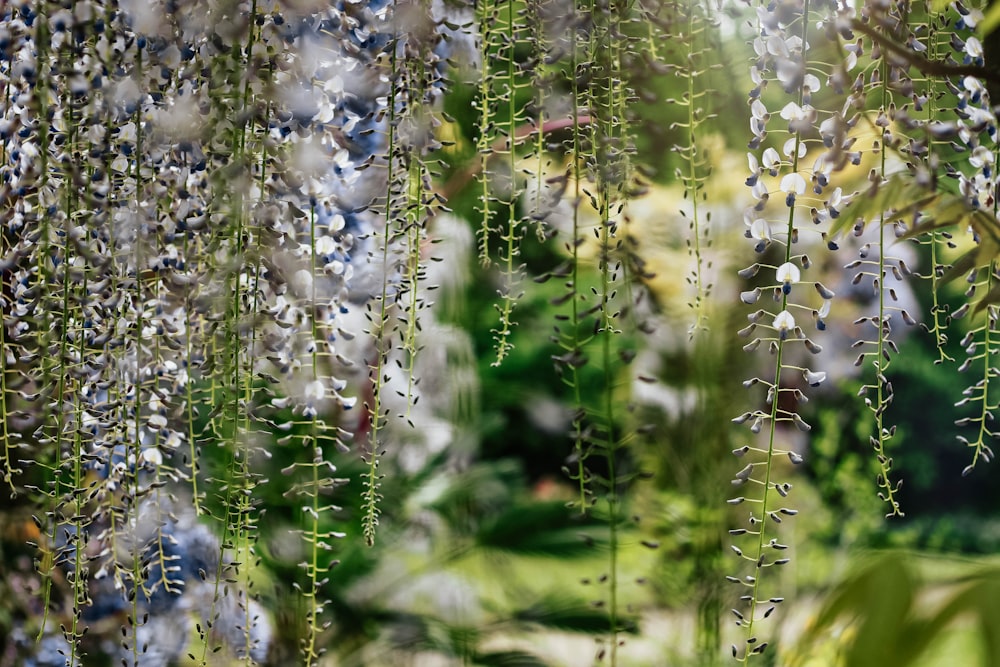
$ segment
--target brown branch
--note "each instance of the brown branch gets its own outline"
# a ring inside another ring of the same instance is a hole
[[[478,159],[468,166],[456,172],[438,191],[438,195],[446,201],[450,199],[463,189],[468,183],[484,169],[488,155],[480,155]],[[588,114],[579,116],[545,121],[539,130],[545,134],[572,127],[586,126],[591,122],[591,118]],[[513,142],[514,146],[539,131],[538,127],[533,123],[525,123],[515,129]],[[490,154],[503,151],[510,141],[510,137],[501,137],[490,145]]]
[[[953,76],[973,76],[985,81],[1000,85],[1000,72],[983,66],[971,65],[951,65],[945,62],[924,57],[875,30],[872,26],[855,18],[851,24],[852,28],[868,36],[880,46],[898,56],[909,64],[925,74],[944,77]]]

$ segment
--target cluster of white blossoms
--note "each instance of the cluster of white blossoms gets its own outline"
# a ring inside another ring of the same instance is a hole
[[[335,484],[326,455],[345,448],[351,431],[369,420],[350,411],[367,391],[372,353],[389,345],[393,331],[372,327],[367,333],[387,340],[358,339],[359,316],[379,293],[396,319],[401,294],[415,292],[422,270],[410,266],[432,206],[407,207],[418,180],[425,188],[429,173],[407,172],[409,164],[434,148],[433,117],[420,109],[439,103],[446,59],[456,56],[474,65],[470,5],[438,3],[396,18],[387,0],[286,3],[275,0],[166,0],[160,3],[63,0],[41,3],[17,0],[0,6],[0,84],[7,102],[0,111],[0,267],[3,271],[0,400],[8,420],[1,451],[5,481],[14,489],[29,479],[44,508],[43,534],[74,589],[56,608],[65,616],[66,661],[76,662],[98,639],[83,640],[87,625],[106,612],[135,614],[118,657],[127,664],[164,665],[177,659],[191,635],[190,627],[158,637],[157,625],[179,609],[218,615],[229,609],[245,620],[216,630],[236,655],[260,662],[268,649],[271,625],[249,593],[248,565],[228,572],[233,557],[253,562],[255,458],[272,456],[271,446],[301,445],[303,466],[323,470],[319,484],[298,483],[293,464],[289,493],[315,498]],[[198,541],[200,557],[187,548],[197,530],[176,517],[201,514],[220,499],[224,540]],[[224,578],[240,582],[230,598],[192,601],[195,580],[212,583]],[[314,613],[319,613],[322,568],[306,571]],[[314,545],[338,534],[321,532],[318,517],[305,541]],[[226,451],[227,465],[203,462],[205,451]]]
[[[108,544],[137,530],[138,509],[164,533],[177,528],[168,508],[152,512],[163,488],[187,490],[196,506],[205,500],[201,450],[226,444],[245,471],[267,434],[308,422],[319,452],[331,442],[343,448],[341,423],[351,428],[360,420],[342,417],[357,401],[345,380],[354,361],[341,353],[341,342],[353,336],[344,317],[371,294],[365,262],[373,230],[384,223],[374,203],[385,191],[387,91],[386,55],[393,39],[389,2],[345,2],[301,7],[273,0],[141,3],[68,0],[45,3],[11,1],[0,8],[0,84],[7,100],[0,111],[0,262],[3,272],[2,385],[0,396],[8,420],[1,453],[6,483],[21,485],[26,474],[46,498],[46,533],[78,580],[67,613],[88,605],[86,586],[109,576],[123,601],[150,585],[151,558],[138,569]],[[139,611],[157,615],[156,596],[139,598]],[[67,637],[78,642],[82,625],[68,624]],[[252,474],[234,481],[252,490]],[[130,634],[135,645],[148,631]],[[255,660],[268,649],[254,646]]]
[[[733,453],[753,459],[733,479],[734,486],[755,483],[764,488],[758,495],[734,498],[732,504],[752,503],[748,528],[735,531],[740,540],[752,535],[753,549],[733,547],[756,571],[734,581],[750,589],[736,618],[747,629],[746,646],[732,648],[736,657],[763,651],[753,630],[767,597],[759,595],[761,567],[767,565],[765,532],[776,528],[768,518],[772,490],[784,498],[788,490],[774,487],[772,460],[783,453],[795,464],[804,458],[790,449],[780,423],[808,432],[809,427],[795,412],[796,405],[808,400],[803,390],[823,383],[828,374],[802,365],[793,345],[801,342],[806,351],[817,355],[821,349],[805,332],[802,322],[810,319],[817,330],[826,331],[835,293],[821,282],[804,277],[814,263],[808,253],[823,255],[844,245],[858,256],[844,266],[848,281],[831,283],[842,295],[844,309],[870,304],[876,313],[866,312],[853,323],[855,366],[874,369],[874,378],[859,391],[876,422],[871,442],[880,468],[878,485],[893,514],[900,513],[885,446],[896,430],[882,421],[893,394],[887,370],[897,352],[892,324],[917,324],[904,281],[912,256],[905,241],[909,229],[926,221],[924,212],[905,209],[912,201],[892,201],[891,193],[901,191],[899,175],[914,174],[912,182],[933,192],[934,175],[942,171],[958,181],[960,193],[975,207],[996,212],[996,118],[984,83],[966,70],[949,78],[920,77],[921,63],[930,58],[939,67],[983,66],[983,45],[971,32],[983,14],[958,2],[930,13],[931,26],[910,26],[903,3],[879,0],[854,6],[804,0],[787,3],[772,2],[757,7],[749,106],[750,131],[747,184],[753,202],[744,211],[745,235],[762,258],[738,274],[749,284],[739,296],[746,305],[771,304],[748,314],[749,324],[738,333],[750,339],[746,351],[765,349],[773,356],[772,371],[743,383],[749,388],[765,387],[764,407],[741,414],[734,422],[746,425],[764,444],[739,446]],[[969,297],[996,277],[995,266],[969,275]],[[971,333],[967,337],[971,361],[988,359],[987,347]],[[940,147],[966,157],[965,163],[942,164]],[[989,406],[983,381],[965,393]],[[981,431],[975,456],[991,457]],[[995,330],[996,313],[991,310],[984,329]],[[933,27],[951,25],[958,29],[939,33]],[[985,425],[987,418],[971,417],[967,421]],[[785,98],[768,92],[779,85]],[[919,242],[938,243],[943,236]],[[804,282],[815,290],[797,289]],[[822,109],[812,104],[822,98]]]

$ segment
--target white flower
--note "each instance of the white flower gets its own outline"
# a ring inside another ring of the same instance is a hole
[[[759,218],[754,220],[750,227],[750,233],[752,239],[770,242],[772,239],[769,224],[765,219]]]
[[[796,172],[787,174],[783,177],[780,183],[780,189],[788,194],[800,195],[804,193],[806,188],[806,182],[802,175]]]
[[[824,299],[822,304],[818,312],[819,318],[824,318],[828,316],[831,309],[832,299]]]
[[[825,146],[832,147],[838,128],[838,122],[842,118],[838,115],[834,115],[827,118],[820,124],[819,129],[820,135],[822,136]]]
[[[980,95],[986,90],[984,85],[978,77],[970,76],[966,76],[963,80],[963,87],[970,93],[974,95]]]
[[[754,119],[767,120],[770,116],[770,115],[766,107],[760,99],[755,99],[751,104],[751,114]]]
[[[788,331],[794,329],[795,325],[794,317],[786,310],[784,310],[776,314],[773,325],[778,332],[780,338],[783,339],[787,338]]]
[[[782,109],[780,112],[781,117],[786,120],[796,120],[805,118],[806,114],[805,110],[797,104],[793,102],[788,102]]]
[[[319,236],[316,240],[314,248],[315,253],[320,256],[326,256],[334,254],[338,250],[338,245],[335,239],[329,236]]]
[[[800,281],[801,277],[799,268],[794,264],[790,262],[786,262],[777,268],[777,280],[782,286],[782,291],[786,294],[790,293],[792,284]]]
[[[791,53],[801,53],[803,49],[803,40],[797,35],[793,35],[785,39],[786,46]],[[808,47],[808,43],[806,43],[805,47]]]
[[[751,189],[751,194],[756,201],[766,200],[768,197],[768,191],[766,186],[761,180],[757,180]]]
[[[815,120],[816,112],[810,105],[805,105],[801,106],[793,102],[788,102],[782,109],[780,113],[781,117],[789,122],[789,131],[794,132],[802,132],[811,129],[812,122]]]
[[[773,35],[768,38],[766,45],[768,54],[789,59],[790,55],[789,47],[785,39],[777,35]]]
[[[305,400],[309,403],[314,403],[324,399],[326,391],[324,383],[319,380],[315,380],[306,384],[303,392]]]
[[[769,148],[764,151],[762,158],[764,167],[770,170],[772,176],[776,175],[781,162],[778,152],[773,148]]]
[[[808,369],[803,369],[803,377],[807,384],[813,387],[819,386],[823,382],[826,380],[827,374],[821,371],[815,372]]]
[[[175,431],[170,431],[170,432],[165,442],[164,440],[163,446],[169,449],[174,450],[182,444],[182,439],[181,434]]]
[[[798,157],[801,158],[805,156],[807,151],[807,147],[804,141],[797,141],[795,137],[791,137],[783,144],[782,153],[788,157],[793,157],[793,154],[797,151]]]
[[[143,450],[140,455],[140,464],[148,464],[154,466],[162,465],[163,458],[161,453],[158,448],[150,447]]]
[[[313,277],[311,272],[305,269],[300,269],[293,274],[290,287],[296,296],[307,298],[311,296],[313,285]]]
[[[968,57],[973,60],[977,60],[983,58],[983,47],[979,39],[971,35],[967,40],[965,44],[964,50]]]
[[[969,163],[974,167],[978,169],[990,164],[991,166],[994,161],[994,156],[993,152],[984,146],[980,145],[975,148],[969,158]]]
[[[996,118],[990,110],[974,106],[967,106],[965,110],[968,120],[972,127],[977,127],[983,125],[991,125],[996,123]],[[967,137],[963,136],[963,140],[968,144],[971,139],[971,134]]]
[[[956,25],[957,28],[961,29],[962,25],[970,29],[975,29],[980,21],[984,20],[984,14],[980,9],[974,8],[966,9],[964,13],[959,22],[961,25]],[[963,13],[960,9],[959,13]]]

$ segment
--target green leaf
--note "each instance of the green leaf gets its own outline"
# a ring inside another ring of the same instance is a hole
[[[558,594],[552,594],[545,597],[532,605],[514,612],[512,617],[516,622],[532,624],[555,630],[588,634],[606,633],[610,625],[610,620],[607,614],[580,601]],[[622,631],[633,633],[639,631],[635,622],[619,620]]]
[[[500,651],[481,654],[477,654],[473,659],[475,665],[486,667],[547,667],[547,663],[544,662],[537,657],[527,652],[515,650],[508,651]]]
[[[600,538],[586,529],[600,525],[592,519],[581,517],[561,501],[515,505],[484,524],[475,536],[475,542],[479,547],[507,552],[565,558],[586,556],[593,553],[594,543]]]
[[[984,19],[977,24],[977,34],[981,37],[986,37],[996,30],[1000,23],[1000,2],[992,2],[990,6],[984,13]]]
[[[914,600],[915,580],[910,570],[897,554],[879,559],[840,585],[823,609],[810,635],[817,638],[836,621],[845,617],[856,619],[857,631],[854,640],[848,649],[846,663],[854,667],[878,667],[891,664],[897,667],[902,667],[900,646],[906,635],[904,631]]]

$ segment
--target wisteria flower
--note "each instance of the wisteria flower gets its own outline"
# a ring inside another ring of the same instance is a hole
[[[981,145],[973,149],[972,153],[969,158],[970,165],[978,169],[984,169],[988,178],[989,170],[994,162],[994,155],[993,151]]]
[[[769,223],[764,218],[756,218],[750,226],[749,233],[750,238],[757,241],[755,248],[756,253],[762,252],[771,243],[772,239]]]
[[[806,182],[804,178],[801,174],[795,172],[787,174],[782,178],[779,188],[786,193],[786,205],[790,207],[794,205],[796,196],[804,193],[806,189]]]
[[[788,102],[780,112],[780,116],[789,122],[789,131],[794,133],[799,132],[806,132],[810,130],[816,117],[815,109],[808,104],[800,106],[794,102]]]
[[[789,331],[794,330],[795,326],[795,322],[794,318],[789,311],[783,310],[775,316],[773,325],[782,340],[786,339]]]
[[[808,151],[805,142],[797,140],[794,136],[785,141],[782,147],[782,153],[789,158],[793,158],[796,156],[800,158],[804,157]]]
[[[961,15],[956,22],[955,27],[960,30],[966,28],[970,29],[975,29],[978,24],[984,20],[984,14],[979,8],[967,8],[961,3],[956,2],[951,6]]]
[[[762,161],[765,168],[768,169],[771,176],[776,176],[781,164],[781,159],[777,151],[773,148],[767,148],[762,155]]]
[[[791,290],[792,284],[800,281],[801,277],[799,268],[793,263],[786,262],[779,266],[776,273],[778,281],[781,285],[782,290],[785,295],[789,294]]]
[[[984,53],[982,44],[979,39],[974,36],[970,36],[965,43],[964,49],[965,56],[964,60],[965,64],[974,63],[977,65],[982,66],[984,58]]]
[[[817,387],[825,381],[827,377],[827,373],[822,371],[812,371],[808,369],[803,369],[803,377],[807,384],[812,387]]]

